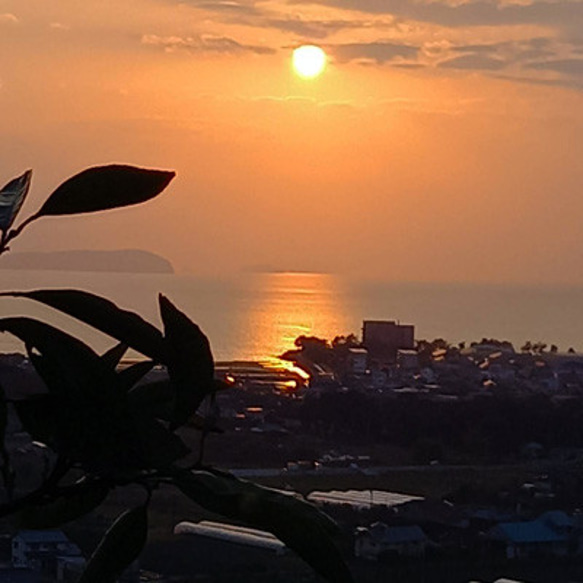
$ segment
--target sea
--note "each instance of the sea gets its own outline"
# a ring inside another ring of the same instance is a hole
[[[416,339],[444,338],[453,343],[475,341],[484,337],[510,340],[518,348],[527,340],[556,344],[563,352],[572,347],[578,352],[583,350],[583,287],[486,285],[476,284],[399,283],[357,280],[328,274],[312,273],[253,273],[221,278],[208,278],[185,275],[0,270],[0,291],[22,291],[35,289],[76,288],[99,294],[115,302],[122,308],[134,311],[157,326],[161,326],[158,311],[158,294],[162,293],[199,325],[209,338],[215,359],[221,361],[244,360],[269,361],[294,346],[294,340],[301,335],[312,335],[331,340],[336,336],[353,333],[360,337],[363,320],[391,320],[414,325]],[[113,340],[70,318],[29,300],[1,297],[0,302],[0,317],[24,315],[37,318],[60,327],[81,338],[98,351],[103,351],[115,344]],[[0,334],[0,352],[23,352],[23,345],[8,333]]]

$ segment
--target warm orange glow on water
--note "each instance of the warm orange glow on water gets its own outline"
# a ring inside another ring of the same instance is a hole
[[[253,354],[254,358],[261,359],[265,358],[265,347],[270,347],[271,354],[275,357],[294,347],[294,340],[301,335],[313,335],[332,340],[336,335],[349,332],[349,320],[345,309],[339,300],[341,296],[341,284],[334,276],[319,274],[291,273],[262,274],[253,279],[252,286],[257,286],[256,295],[260,298],[253,303],[245,313],[246,320],[243,327],[249,331],[249,345],[246,352]]]

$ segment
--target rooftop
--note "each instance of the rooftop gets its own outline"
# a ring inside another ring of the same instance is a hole
[[[66,535],[61,530],[21,530],[16,534],[14,538],[19,538],[28,543],[66,543],[70,542]]]

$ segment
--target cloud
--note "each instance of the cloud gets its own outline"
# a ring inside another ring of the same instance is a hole
[[[524,62],[532,60],[538,60],[556,57],[557,46],[552,39],[544,37],[537,37],[518,41],[506,41],[495,43],[460,45],[451,47],[450,51],[454,53],[469,53],[465,56],[471,56],[476,58],[480,56],[484,57],[484,63],[488,63],[486,57],[489,57],[493,60],[500,59],[510,62]],[[465,61],[461,61],[462,65]],[[495,63],[491,63],[495,67]]]
[[[262,12],[256,7],[254,2],[248,2],[244,3],[226,0],[224,1],[191,1],[188,4],[200,9],[215,12],[230,14],[250,15],[251,16],[257,15]]]
[[[51,29],[56,30],[65,31],[70,30],[70,26],[67,25],[59,22],[53,22],[49,25]]]
[[[393,16],[450,27],[477,26],[494,26],[528,24],[536,24],[555,27],[572,26],[576,23],[583,25],[583,0],[532,1],[527,4],[504,4],[498,1],[482,0],[466,2],[459,4],[450,4],[441,1],[423,2],[411,0],[321,0],[293,0],[293,4],[317,4],[373,14]]]
[[[284,32],[291,32],[306,37],[317,39],[323,39],[340,32],[347,30],[368,29],[392,26],[392,19],[389,21],[376,22],[369,20],[364,21],[360,20],[341,20],[343,19],[327,20],[305,19],[298,17],[266,17],[260,24],[263,26],[274,28]]]
[[[437,66],[440,68],[459,69],[467,70],[492,71],[499,70],[506,67],[507,63],[502,59],[478,53],[463,55],[440,62]]]
[[[185,2],[193,8],[213,13],[213,18],[228,24],[238,24],[258,28],[270,28],[312,39],[322,39],[345,30],[376,28],[393,26],[393,18],[341,19],[329,19],[307,18],[296,11],[292,15],[280,9],[285,7],[284,2],[277,10],[277,5],[273,4],[269,8],[262,6],[251,0],[246,2],[224,1],[192,0]]]
[[[334,45],[328,48],[337,61],[343,63],[357,60],[370,61],[382,64],[389,62],[398,57],[407,58],[415,58],[419,52],[419,48],[409,45],[378,41],[380,42],[362,43],[354,43]]]
[[[452,51],[457,52],[480,54],[490,54],[495,53],[506,44],[504,43],[490,43],[488,44],[479,44],[461,45],[455,46],[451,48]]]
[[[249,45],[240,43],[231,38],[225,37],[206,35],[195,37],[161,36],[151,34],[147,35],[143,35],[141,40],[142,44],[161,48],[168,52],[186,51],[194,53],[212,53],[235,54],[241,53],[272,54],[276,52],[273,48],[265,46]]]
[[[571,76],[583,76],[583,59],[574,59],[569,59],[551,60],[547,61],[535,62],[527,64],[527,68],[540,71],[551,71],[553,72]]]
[[[3,13],[1,14],[0,15],[0,24],[18,24],[19,20],[14,14],[10,13]]]

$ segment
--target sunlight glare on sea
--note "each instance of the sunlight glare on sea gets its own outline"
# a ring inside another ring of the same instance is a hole
[[[157,295],[163,293],[198,325],[209,338],[216,361],[253,360],[270,361],[294,346],[294,340],[301,335],[313,335],[331,340],[338,335],[353,333],[360,337],[363,319],[395,320],[414,325],[416,339],[444,338],[451,342],[479,340],[483,337],[511,340],[517,349],[527,340],[557,344],[563,352],[572,345],[578,352],[583,351],[583,322],[580,317],[583,300],[583,287],[520,286],[471,284],[399,283],[352,280],[333,275],[313,273],[248,273],[226,278],[205,278],[189,275],[53,272],[0,270],[0,291],[51,288],[78,288],[102,295],[160,327]],[[115,342],[81,323],[28,300],[0,298],[0,317],[24,315],[36,317],[59,326],[83,339],[98,351],[109,349]],[[24,351],[22,343],[8,334],[0,334],[0,352]]]
[[[349,329],[349,319],[341,299],[343,295],[343,284],[334,276],[316,273],[282,273],[256,275],[248,282],[248,305],[241,311],[238,328],[248,337],[240,340],[246,347],[246,351],[252,359],[261,359],[268,355],[275,356],[293,348],[295,339],[301,335],[316,336],[330,340]]]
[[[301,335],[314,335],[330,339],[351,329],[343,303],[343,284],[334,276],[322,274],[292,273],[271,273],[247,275],[227,280],[211,280],[187,276],[144,274],[117,274],[39,271],[35,272],[4,270],[0,272],[0,291],[51,288],[75,288],[100,294],[115,302],[122,308],[137,312],[144,318],[160,328],[157,302],[158,293],[164,293],[181,310],[197,323],[209,338],[216,360],[257,360],[270,361],[294,346],[294,340]],[[0,317],[23,315],[39,318],[80,337],[98,351],[103,351],[112,346],[114,341],[77,321],[29,300],[6,298],[0,298]],[[21,343],[8,334],[0,334],[0,352],[24,351]]]

